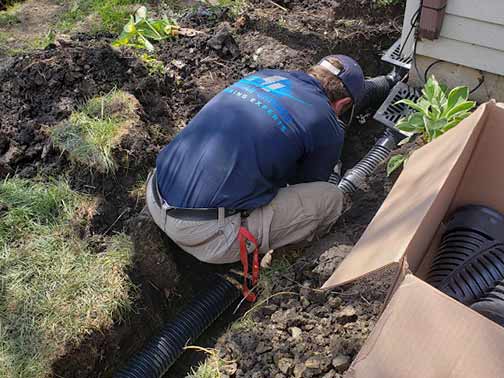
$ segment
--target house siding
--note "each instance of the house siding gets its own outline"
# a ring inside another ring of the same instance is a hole
[[[429,57],[463,65],[480,70],[504,76],[504,0],[448,0],[446,12],[439,39],[433,41],[425,40],[418,41],[416,51],[418,55]],[[420,0],[408,0],[408,8],[416,10],[420,4]],[[405,15],[403,38],[409,29],[409,20]],[[411,40],[408,45],[412,47]]]

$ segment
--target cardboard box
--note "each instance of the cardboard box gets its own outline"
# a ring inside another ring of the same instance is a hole
[[[504,213],[504,105],[492,101],[481,106],[467,119],[438,139],[414,152],[387,198],[352,251],[323,286],[328,289],[347,283],[386,267],[396,266],[398,270],[397,280],[389,295],[389,300],[371,335],[354,361],[346,376],[352,377],[379,378],[478,377],[504,377],[504,328],[494,323],[424,282],[443,230],[443,221],[457,208],[466,204],[486,205]]]

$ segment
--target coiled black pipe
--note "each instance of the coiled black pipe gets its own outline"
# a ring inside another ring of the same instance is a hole
[[[226,279],[221,276],[215,286],[206,293],[195,300],[177,315],[175,319],[164,327],[159,335],[150,341],[143,351],[134,356],[125,368],[116,373],[115,378],[158,378],[165,374],[170,367],[182,353],[184,347],[195,340],[234,302],[240,297],[241,291]]]
[[[399,138],[395,132],[387,131],[384,136],[379,139],[365,157],[359,161],[356,165],[345,173],[338,186],[341,191],[345,193],[353,193],[364,184],[365,180],[369,177],[380,164],[386,161],[397,144]]]

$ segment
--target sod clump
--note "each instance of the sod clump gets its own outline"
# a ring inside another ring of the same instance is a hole
[[[73,191],[64,180],[45,183],[16,178],[8,178],[0,183],[0,274],[2,299],[0,303],[0,368],[1,376],[7,378],[40,378],[48,376],[53,363],[92,332],[108,329],[113,323],[122,319],[131,311],[135,289],[126,272],[131,265],[132,246],[126,235],[120,234],[100,239],[101,248],[98,252],[91,239],[79,239],[76,226],[85,226],[89,221],[94,209],[94,203],[89,197]]]
[[[138,100],[132,95],[120,90],[114,90],[105,95],[93,98],[86,103],[80,110],[73,112],[69,118],[51,129],[49,133],[54,145],[63,151],[67,151],[71,160],[103,173],[108,173],[116,170],[117,164],[113,156],[113,151],[120,143],[123,137],[128,134],[130,129],[139,119],[137,112],[140,106]]]

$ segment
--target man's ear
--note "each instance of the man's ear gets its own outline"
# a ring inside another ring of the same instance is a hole
[[[331,105],[333,109],[336,113],[339,116],[349,109],[351,106],[353,101],[350,97],[346,97],[332,102]]]

